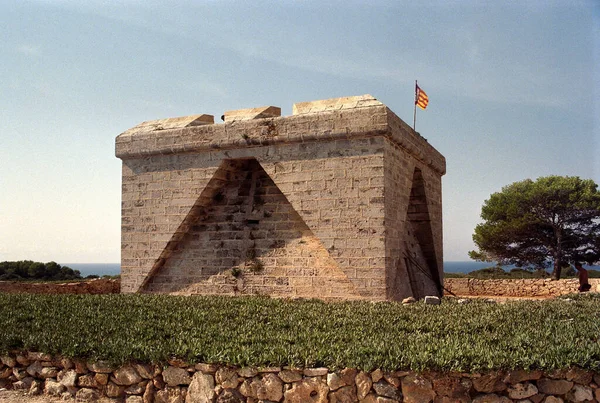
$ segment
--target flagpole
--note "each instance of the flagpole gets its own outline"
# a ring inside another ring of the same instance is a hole
[[[414,107],[413,126],[413,130],[416,131],[416,118],[417,100],[417,89],[418,87],[417,80],[415,80],[415,94]]]

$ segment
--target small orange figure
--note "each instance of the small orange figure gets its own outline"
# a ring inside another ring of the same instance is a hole
[[[590,290],[591,286],[588,282],[588,274],[587,270],[583,268],[582,264],[577,262],[576,264],[575,262],[575,267],[578,272],[579,282],[580,285],[578,290],[581,292],[586,292]]]

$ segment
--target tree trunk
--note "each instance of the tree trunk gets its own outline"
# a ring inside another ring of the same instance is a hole
[[[554,261],[554,266],[552,274],[552,279],[557,280],[561,279],[560,278],[562,265],[562,258],[557,256],[555,256]]]

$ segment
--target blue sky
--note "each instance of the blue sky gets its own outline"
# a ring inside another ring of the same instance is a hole
[[[145,120],[204,113],[219,116],[227,110],[269,105],[281,106],[283,115],[291,114],[292,103],[370,93],[391,108],[401,118],[411,125],[415,78],[430,97],[429,107],[417,115],[417,130],[447,158],[447,172],[443,180],[444,260],[466,260],[483,201],[502,187],[519,180],[555,174],[574,175],[600,182],[600,4],[593,1],[369,1],[218,1],[0,0],[0,260],[30,260],[66,262],[118,262],[120,258],[120,161],[114,155],[114,138],[121,132]]]

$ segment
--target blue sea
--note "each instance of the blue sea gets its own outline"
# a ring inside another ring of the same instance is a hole
[[[105,275],[116,275],[120,274],[120,263],[60,263],[60,264],[81,272],[82,277],[85,277],[89,275],[96,275],[100,276]],[[495,266],[495,263],[490,263],[471,261],[446,261],[444,264],[444,272],[451,273],[466,273],[488,267]],[[591,269],[600,270],[600,266],[585,266],[586,268]],[[515,266],[504,266],[503,268],[508,271]]]

